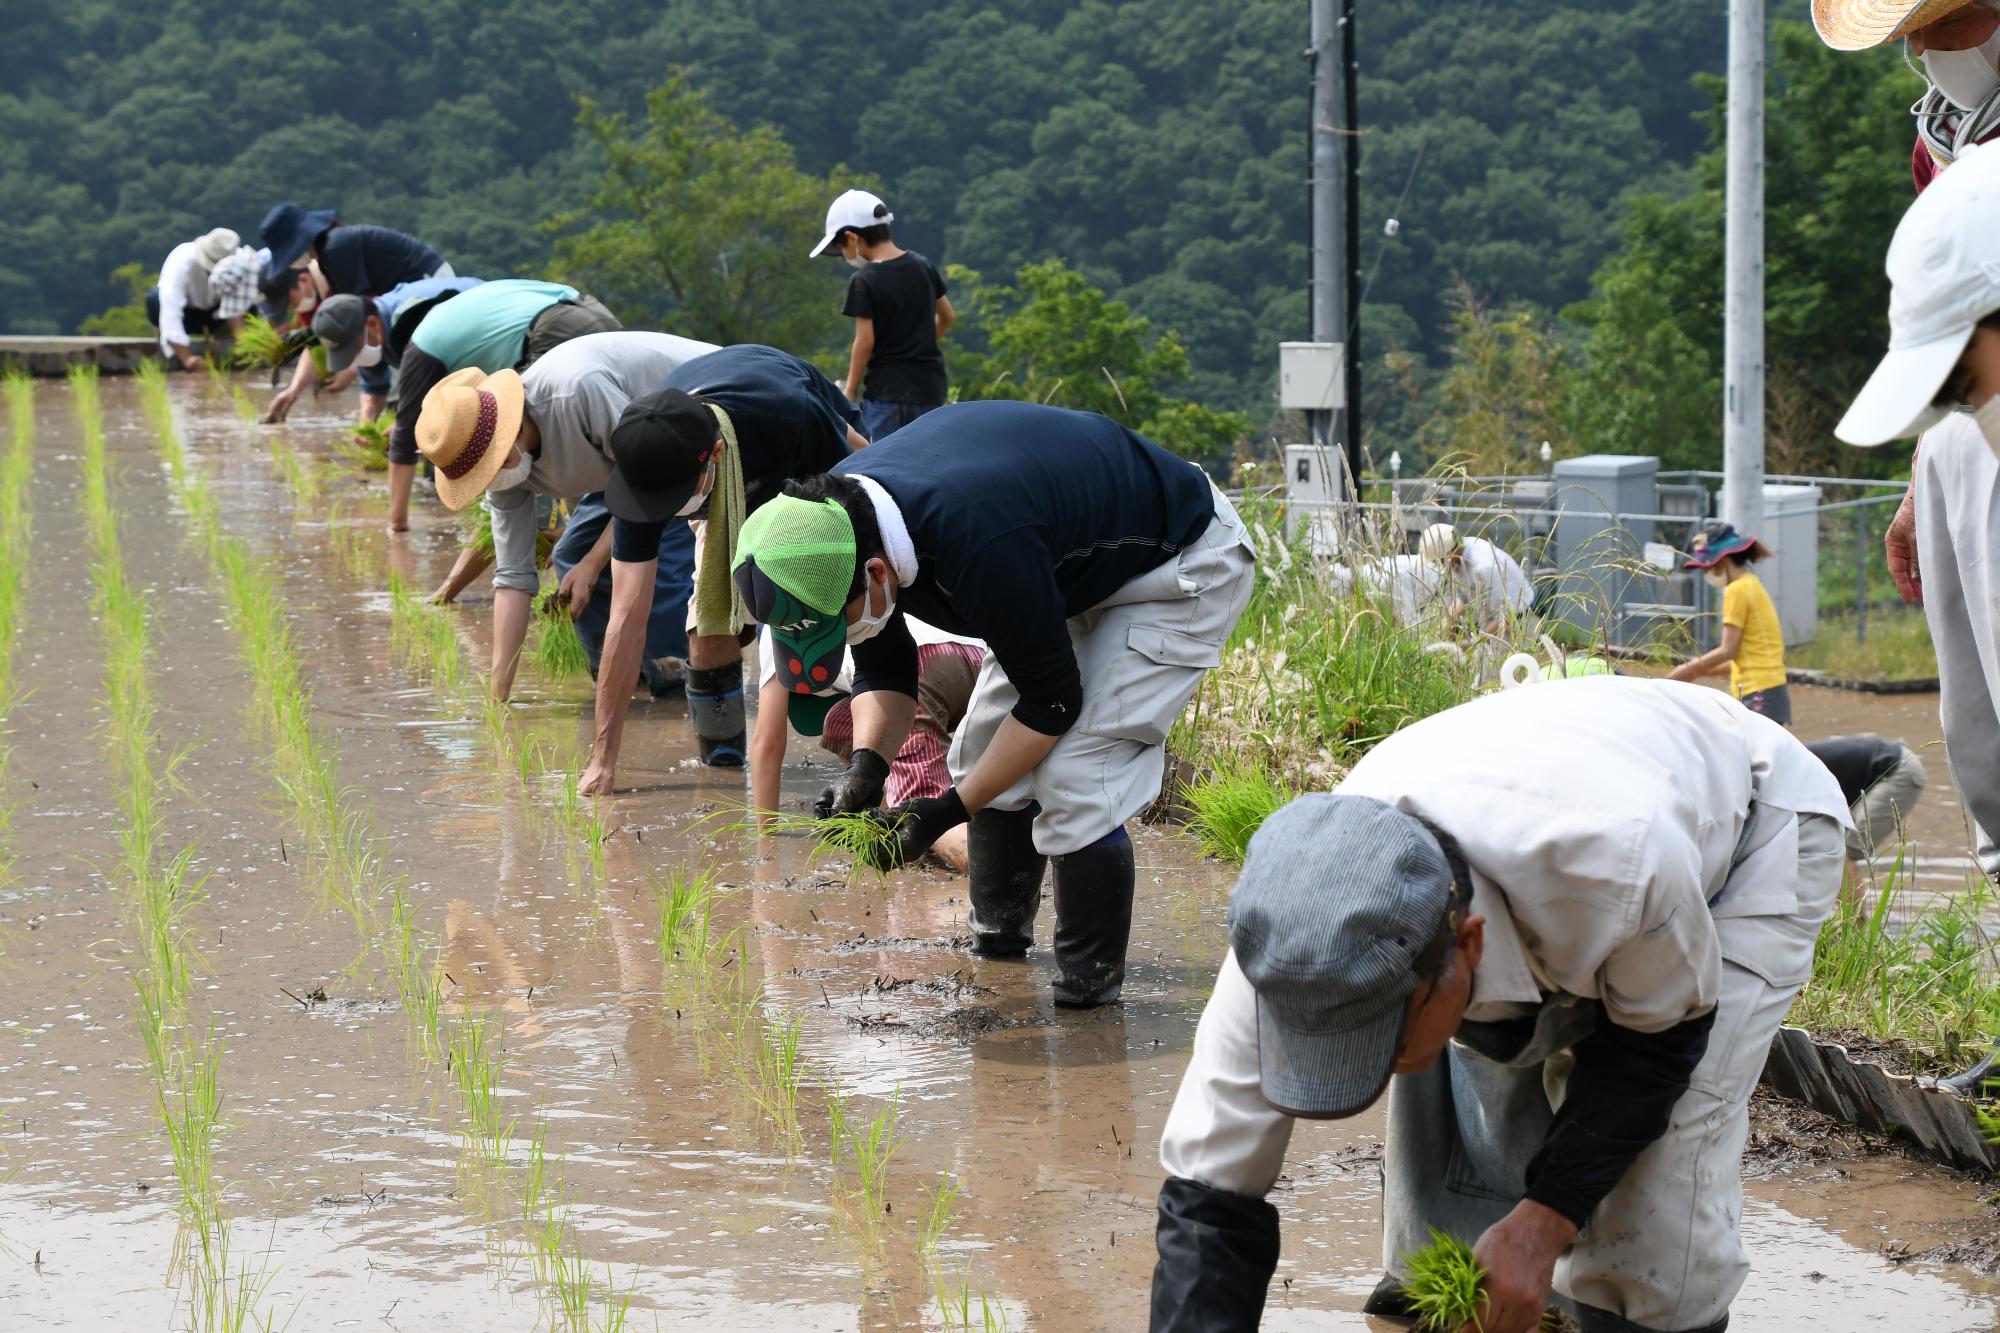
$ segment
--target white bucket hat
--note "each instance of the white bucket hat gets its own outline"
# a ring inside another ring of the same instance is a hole
[[[1968,149],[1917,198],[1899,223],[1884,265],[1891,280],[1889,349],[1835,430],[1838,437],[1851,444],[1871,446],[1921,433],[1945,414],[1935,401],[1982,318],[2000,311],[2000,198],[2000,149],[1990,145]]]

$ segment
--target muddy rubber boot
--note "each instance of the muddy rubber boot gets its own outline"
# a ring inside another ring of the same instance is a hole
[[[1402,1284],[1392,1276],[1383,1276],[1361,1308],[1364,1314],[1375,1317],[1413,1323],[1418,1317],[1418,1311],[1410,1302]]]
[[[641,680],[647,687],[652,698],[659,699],[684,692],[686,686],[687,668],[684,659],[673,657],[659,657],[642,664]]]
[[[740,660],[715,668],[689,668],[686,674],[686,694],[691,721],[697,737],[699,758],[703,764],[718,767],[740,767],[744,765],[747,745],[743,691],[743,666]]]
[[[988,958],[1020,958],[1033,944],[1033,924],[1039,908],[1042,878],[1047,858],[1033,848],[1032,827],[1038,811],[1032,808],[1020,811],[980,810],[968,822],[968,875],[971,906],[968,922],[974,937],[973,954]]]
[[[1096,1008],[1120,999],[1134,898],[1135,868],[1133,846],[1121,825],[1114,833],[1078,851],[1053,857],[1053,883],[1056,924],[1054,944],[1059,973],[1053,985],[1054,1004],[1064,1008]]]

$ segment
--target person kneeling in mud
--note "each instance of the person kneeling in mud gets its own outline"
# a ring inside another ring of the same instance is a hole
[[[832,682],[847,645],[854,645],[854,756],[829,805],[840,812],[876,809],[886,795],[879,757],[900,752],[918,705],[918,652],[907,618],[983,640],[990,649],[948,759],[953,785],[941,794],[892,806],[891,865],[922,856],[946,831],[968,823],[970,926],[979,957],[1021,959],[1032,946],[1045,866],[1053,860],[1057,1006],[1088,1009],[1120,999],[1136,881],[1133,849],[1124,825],[1160,792],[1166,735],[1221,650],[1251,596],[1256,556],[1240,518],[1199,468],[1105,417],[1025,402],[980,401],[941,406],[823,474],[792,483],[743,523],[733,564],[736,586],[753,617],[773,630],[778,677],[788,691]]]
[[[1599,676],[1491,694],[1406,727],[1361,758],[1335,792],[1305,795],[1272,815],[1253,837],[1229,906],[1229,945],[1162,1139],[1152,1330],[1254,1328],[1279,1254],[1279,1212],[1264,1199],[1280,1176],[1295,1120],[1351,1118],[1389,1092],[1383,1167],[1383,1277],[1364,1312],[1410,1318],[1403,1262],[1439,1229],[1472,1241],[1484,1278],[1483,1333],[1531,1333],[1554,1292],[1587,1333],[1721,1331],[1750,1266],[1740,1231],[1748,1103],[1781,1020],[1812,967],[1814,942],[1841,885],[1847,802],[1826,767],[1779,725],[1710,689],[1671,681]]]
[[[767,627],[759,635],[760,683],[757,720],[751,739],[749,760],[754,805],[761,811],[776,811],[788,730],[819,739],[822,747],[845,764],[856,765],[882,784],[889,804],[941,797],[952,785],[946,759],[953,734],[966,712],[985,653],[984,643],[946,634],[914,620],[908,623],[918,646],[918,707],[909,735],[891,761],[871,751],[855,751],[853,740],[851,653],[831,683],[818,689],[787,689],[777,676],[775,643]],[[953,870],[963,872],[968,862],[966,832],[962,825],[941,835],[928,853]],[[823,789],[815,803],[815,813],[822,819],[832,814],[841,788],[838,782]]]

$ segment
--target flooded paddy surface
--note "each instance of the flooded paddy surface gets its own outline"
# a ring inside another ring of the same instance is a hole
[[[516,1166],[540,1123],[583,1258],[632,1300],[631,1327],[826,1329],[949,1327],[937,1289],[969,1302],[973,1326],[1091,1330],[1143,1326],[1152,1256],[1155,1147],[1223,941],[1227,874],[1169,831],[1139,833],[1140,895],[1125,1004],[1093,1015],[1059,1015],[1048,1002],[1048,962],[986,963],[964,952],[964,881],[939,872],[853,878],[794,839],[750,840],[709,817],[745,799],[743,775],[699,768],[681,701],[634,702],[601,874],[545,813],[555,792],[495,762],[482,726],[391,652],[385,569],[434,587],[456,550],[460,529],[434,502],[416,504],[410,535],[383,533],[379,482],[336,467],[323,483],[346,517],[297,509],[259,442],[211,385],[176,377],[181,433],[234,531],[279,559],[316,711],[422,926],[441,939],[447,1004],[497,1021]],[[450,1080],[418,1057],[403,1009],[349,917],[322,902],[254,726],[253,696],[206,559],[191,543],[129,382],[104,382],[113,488],[129,570],[150,591],[166,749],[188,749],[165,807],[167,846],[193,844],[208,896],[196,913],[197,1005],[214,1018],[226,1123],[215,1157],[235,1256],[268,1274],[265,1306],[296,1328],[531,1329],[552,1323],[511,1191],[470,1159]],[[117,884],[119,817],[108,756],[69,390],[38,385],[33,554],[18,675],[28,694],[11,715],[18,880],[0,902],[0,1328],[162,1328],[189,1322],[175,1275],[178,1192],[136,1023],[130,934]],[[1756,1268],[1736,1311],[1742,1328],[1987,1329],[2000,1325],[2000,1287],[1978,1253],[1995,1226],[1978,1183],[1764,1115],[1751,1165],[1745,1220]],[[1379,1119],[1301,1125],[1279,1194],[1285,1249],[1266,1324],[1274,1329],[1370,1328],[1357,1309],[1377,1277]],[[654,882],[678,868],[712,868],[725,885],[714,931],[744,928],[743,945],[701,976],[662,960]],[[901,1137],[879,1213],[830,1162],[822,1079],[846,1093],[850,1114],[870,1118],[893,1098]],[[1869,729],[1920,743],[1936,736],[1935,702],[1798,690],[1803,734]],[[793,1015],[808,1069],[792,1136],[763,1111],[744,1072],[747,1034]],[[583,755],[591,712],[584,689],[526,682],[517,725],[567,761]],[[1916,829],[1941,858],[1964,851],[1941,760]],[[345,427],[351,400],[330,399],[284,433],[313,456]],[[927,1258],[917,1237],[944,1175],[960,1183],[955,1219]],[[816,792],[832,763],[794,740],[786,796]],[[459,612],[467,654],[485,660],[484,595]],[[334,556],[342,530],[370,559],[352,571]]]

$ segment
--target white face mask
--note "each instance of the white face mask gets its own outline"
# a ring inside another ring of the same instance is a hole
[[[504,466],[495,475],[488,489],[494,491],[502,491],[512,489],[521,485],[527,481],[533,465],[533,458],[522,450],[519,462],[510,467]]]
[[[358,368],[370,368],[380,364],[385,350],[381,344],[364,342],[351,363]]]
[[[854,256],[846,257],[846,264],[855,269],[862,269],[870,265],[871,261],[857,252]]]
[[[882,612],[878,615],[870,614],[868,593],[875,585],[872,575],[865,590],[862,612],[859,619],[847,626],[846,641],[851,646],[875,637],[886,625],[895,612],[895,598],[884,582],[882,589],[885,604]]]
[[[1717,588],[1724,588],[1728,581],[1723,571],[1718,567],[1712,567],[1704,571],[1704,579],[1711,586]]]
[[[687,518],[697,513],[705,505],[713,488],[713,481],[716,462],[712,458],[705,472],[704,482],[698,484],[697,490],[676,512],[676,517]]]
[[[2000,30],[1994,35],[1977,47],[1954,51],[1926,50],[1921,57],[1926,76],[1931,84],[1958,109],[1968,111],[1978,108],[1987,98],[2000,89],[2000,70],[1995,67],[2000,58]]]
[[[1996,394],[1971,412],[1971,416],[1995,456],[2000,458],[2000,394]]]

